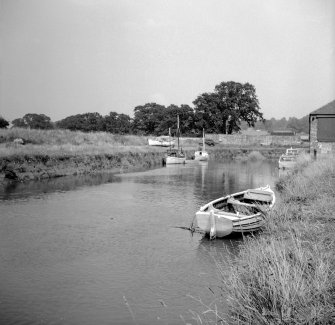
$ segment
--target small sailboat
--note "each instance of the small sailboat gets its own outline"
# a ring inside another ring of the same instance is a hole
[[[196,213],[194,223],[192,226],[193,230],[202,233],[208,234],[211,240],[217,237],[223,237],[235,233],[244,233],[256,231],[262,228],[265,223],[265,214],[272,209],[275,203],[275,195],[268,184],[267,186],[254,189],[250,189],[219,198],[208,203],[201,207]]]
[[[207,151],[205,149],[205,137],[204,128],[203,131],[203,137],[202,150],[195,151],[194,159],[200,161],[208,161],[209,157],[209,155]]]
[[[165,159],[165,164],[185,164],[186,162],[186,157],[181,147],[180,146],[180,141],[179,136],[180,138],[179,119],[179,115],[177,115],[177,148],[175,149],[170,147],[170,148],[167,152]]]

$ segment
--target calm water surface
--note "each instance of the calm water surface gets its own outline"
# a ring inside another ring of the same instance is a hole
[[[210,241],[198,234],[191,235],[188,231],[177,227],[189,226],[197,209],[209,200],[237,191],[269,184],[273,186],[278,174],[275,163],[267,162],[245,163],[231,162],[225,163],[211,161],[207,163],[193,162],[184,166],[170,166],[143,172],[118,175],[106,175],[74,177],[0,187],[0,324],[184,324],[180,315],[187,321],[194,324],[190,310],[201,311],[200,303],[188,296],[199,297],[206,303],[212,302],[215,297],[212,292],[219,294],[221,285],[213,259],[232,253],[236,255],[241,238]]]

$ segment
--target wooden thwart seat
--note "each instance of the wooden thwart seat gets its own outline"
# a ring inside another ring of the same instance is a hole
[[[244,194],[244,198],[246,199],[258,201],[261,201],[265,203],[268,202],[269,204],[272,200],[272,196],[267,193],[263,191],[257,190],[250,190]]]
[[[229,198],[227,201],[228,204],[239,205],[239,206],[252,207],[256,207],[256,205],[252,203],[248,203],[242,202],[233,198]]]

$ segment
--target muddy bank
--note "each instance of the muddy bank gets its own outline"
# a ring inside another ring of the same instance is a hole
[[[125,172],[139,168],[149,168],[161,164],[162,157],[162,153],[154,152],[137,153],[127,152],[127,153],[96,155],[81,155],[71,156],[51,157],[47,155],[29,155],[5,158],[0,160],[0,181],[4,181],[7,179],[22,181],[50,178],[72,175],[89,174],[94,174],[102,172]]]
[[[165,152],[159,152],[129,152],[114,154],[59,156],[39,155],[18,155],[0,159],[0,182],[8,180],[25,181],[58,177],[71,175],[90,174],[94,174],[104,172],[112,172],[119,173],[128,172],[137,169],[143,169],[150,168],[161,165]],[[208,150],[212,159],[218,160],[223,159],[234,159],[242,156],[246,156],[255,149],[251,148],[209,148]],[[266,159],[277,159],[284,149],[257,149]],[[192,158],[195,150],[185,150],[188,159]]]

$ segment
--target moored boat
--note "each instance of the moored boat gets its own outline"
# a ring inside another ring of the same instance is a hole
[[[296,148],[294,148],[290,147],[292,148],[287,148],[286,151],[285,155],[293,156],[297,156],[299,154],[299,150]]]
[[[202,161],[208,161],[209,157],[209,155],[207,151],[205,149],[205,139],[204,128],[203,131],[203,139],[202,148],[201,150],[195,151],[194,158],[195,160]]]
[[[292,168],[296,165],[297,161],[297,156],[295,155],[288,155],[285,154],[281,155],[278,161],[278,165],[279,169],[286,169]]]
[[[254,189],[250,189],[223,197],[219,198],[208,203],[203,206],[196,212],[193,227],[194,231],[208,234],[211,239],[223,237],[235,233],[244,233],[256,231],[262,228],[265,223],[265,214],[275,205],[275,195],[270,186],[266,186]]]
[[[278,164],[278,168],[281,169],[286,169],[293,168],[295,165],[296,164],[299,153],[299,150],[296,148],[294,148],[290,147],[292,148],[287,148],[285,154],[283,154],[279,157]]]
[[[162,137],[150,138],[148,140],[148,144],[151,146],[156,146],[169,147],[173,147],[175,144],[175,140],[171,139],[167,136],[160,136]]]
[[[175,149],[170,148],[167,152],[166,156],[163,161],[163,164],[185,164],[186,162],[186,156],[181,147],[180,144],[179,135],[180,137],[179,120],[179,115],[177,115],[177,148]]]

